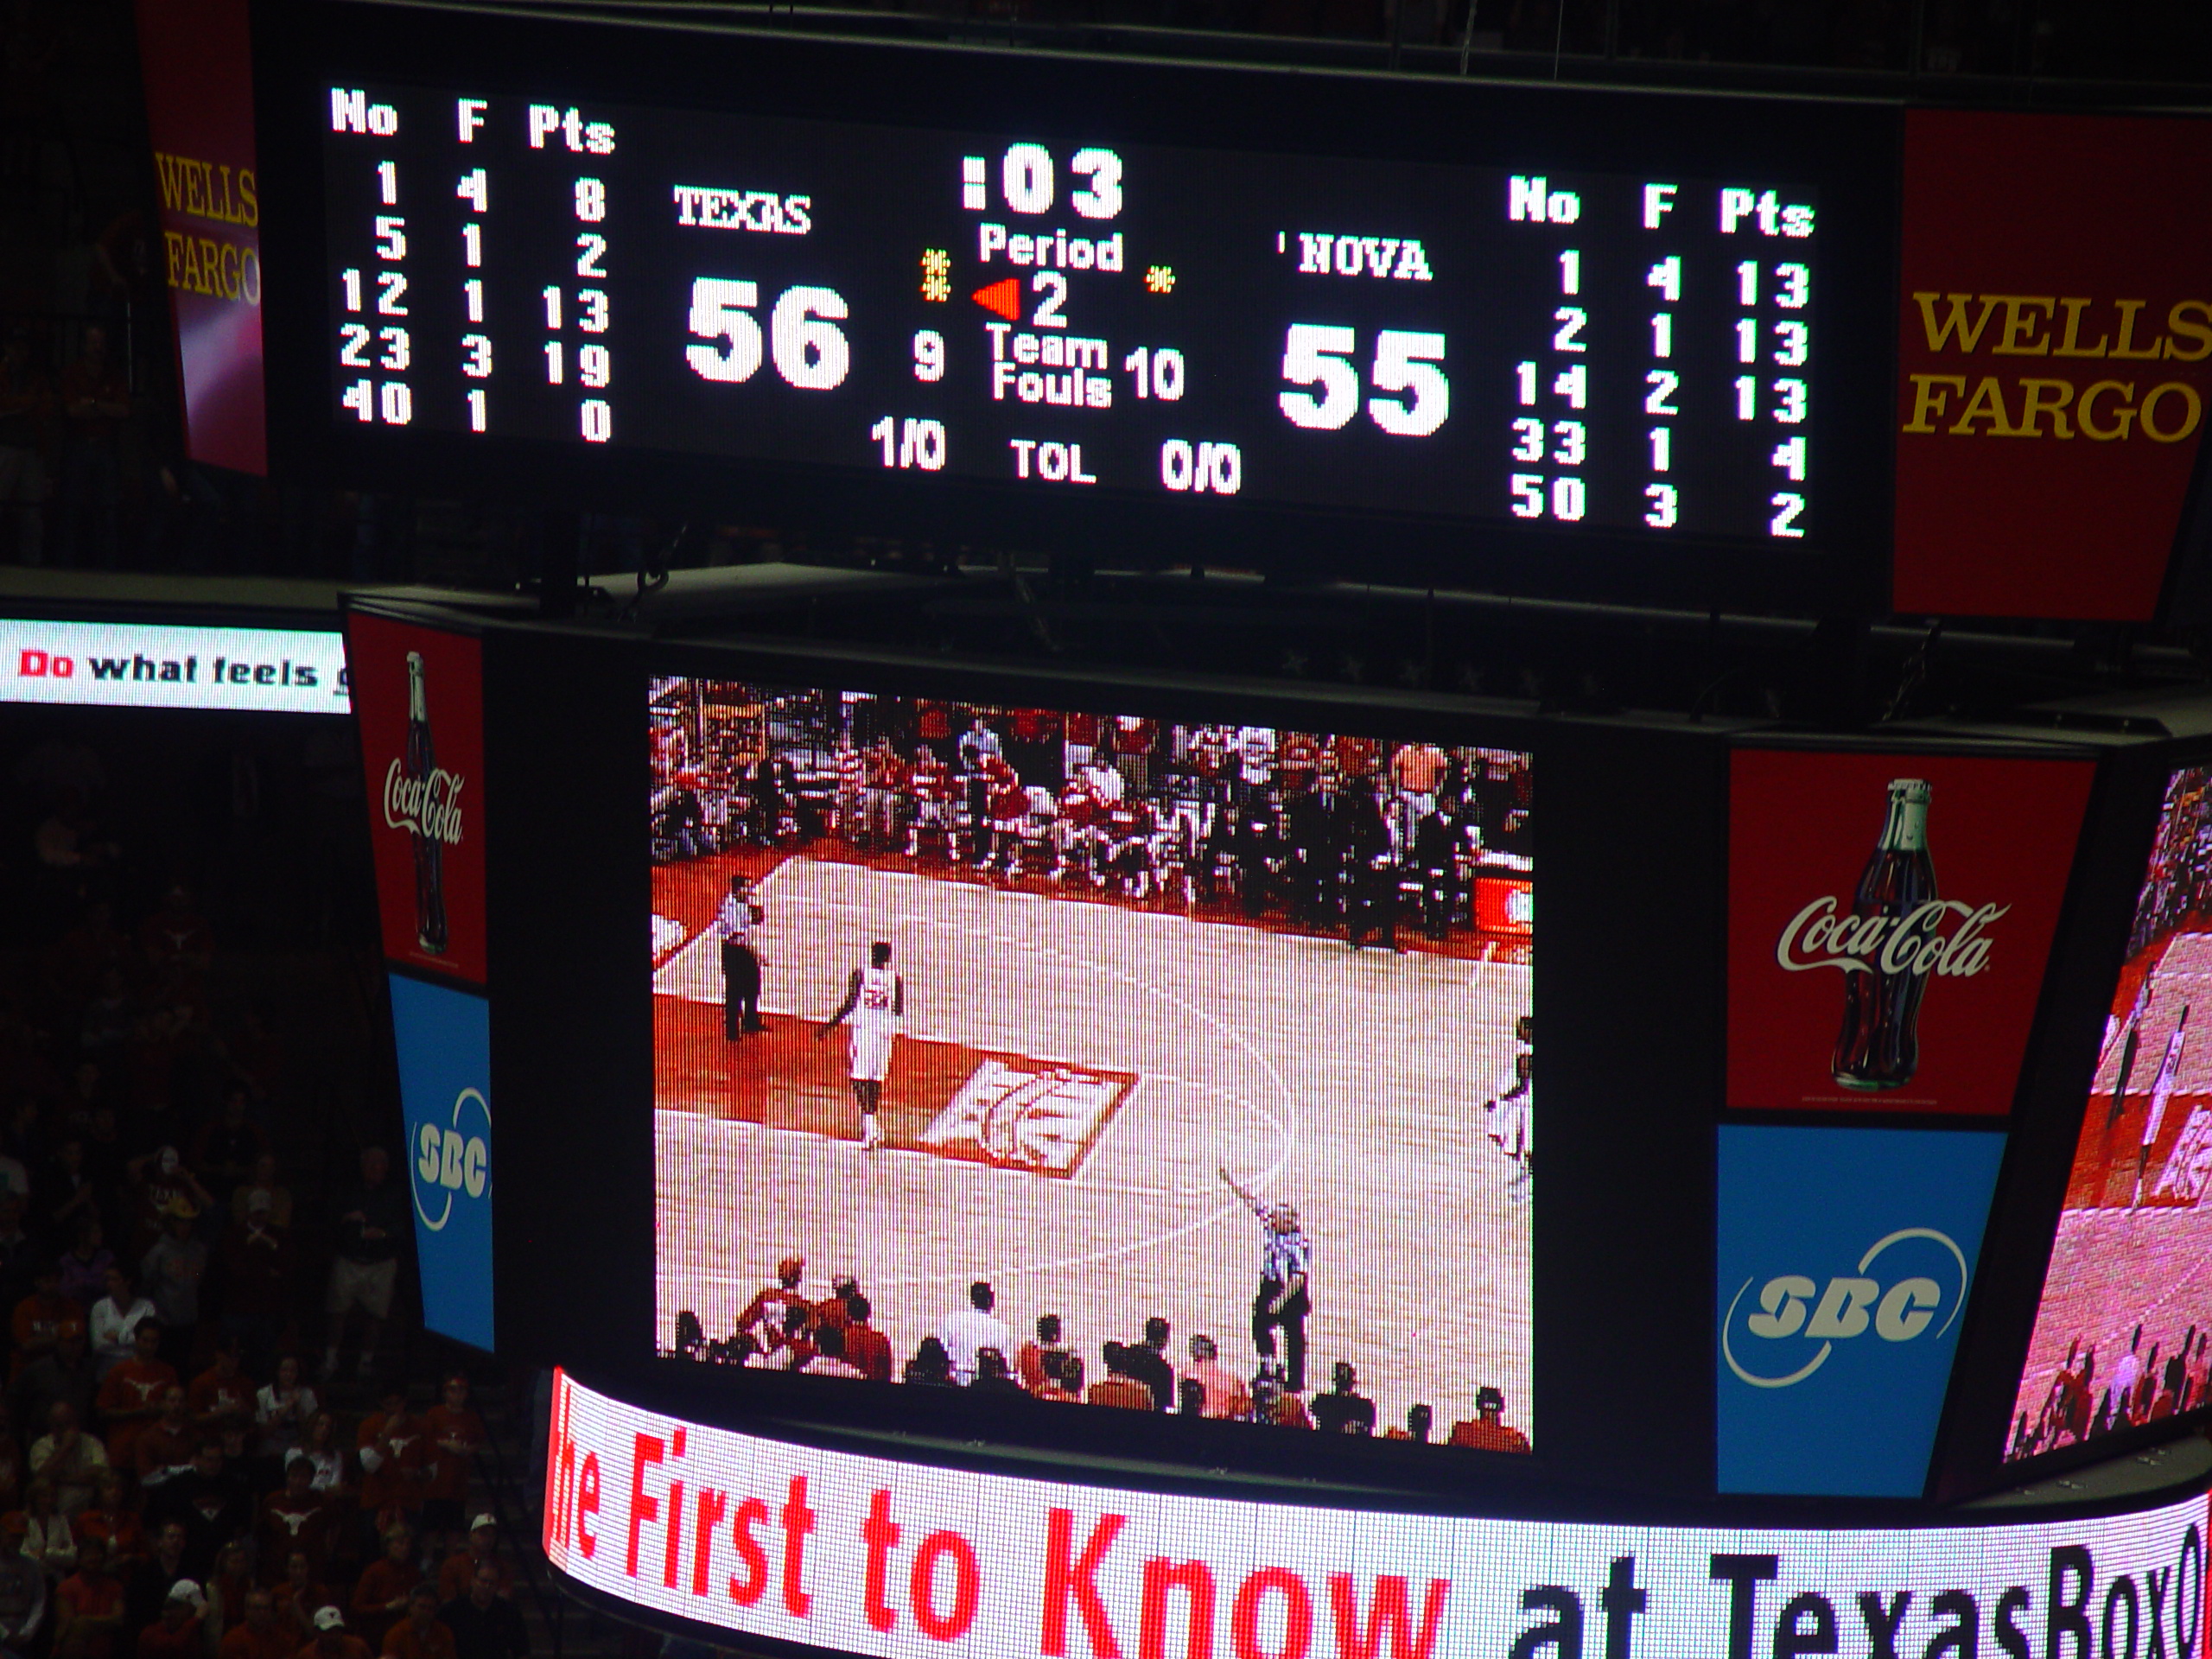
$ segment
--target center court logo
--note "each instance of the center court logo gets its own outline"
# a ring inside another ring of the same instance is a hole
[[[484,1095],[474,1087],[462,1088],[454,1100],[451,1127],[423,1122],[416,1135],[413,1190],[418,1217],[427,1230],[442,1231],[452,1217],[456,1193],[480,1199],[488,1187],[490,1113]],[[470,1135],[463,1126],[473,1119],[482,1132]]]
[[[1768,1278],[1751,1296],[1757,1275],[1745,1279],[1731,1303],[1721,1332],[1724,1358],[1735,1376],[1754,1388],[1778,1390],[1803,1382],[1826,1365],[1838,1344],[1872,1335],[1879,1342],[1907,1344],[1929,1335],[1939,1339],[1948,1331],[1964,1304],[1969,1274],[1965,1253],[1949,1236],[1933,1228],[1910,1227],[1892,1231],[1872,1244],[1859,1260],[1854,1274],[1830,1276],[1824,1289],[1811,1277],[1789,1272]]]

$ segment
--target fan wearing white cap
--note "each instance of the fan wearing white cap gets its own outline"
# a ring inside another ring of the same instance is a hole
[[[337,1606],[324,1606],[314,1614],[315,1638],[308,1651],[312,1651],[320,1659],[369,1659],[369,1648],[365,1641],[346,1632],[344,1615]]]
[[[207,1639],[202,1630],[202,1620],[207,1612],[207,1599],[198,1581],[181,1577],[172,1583],[156,1621],[140,1634],[137,1648],[141,1659],[197,1659],[207,1651]]]

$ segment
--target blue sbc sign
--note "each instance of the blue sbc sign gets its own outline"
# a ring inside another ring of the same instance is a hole
[[[1723,1126],[1719,1132],[1716,1300],[1718,1486],[1722,1492],[1917,1497],[1922,1491],[2005,1137],[1997,1133]]]
[[[493,1347],[491,1114],[488,1101],[488,1005],[483,998],[393,975],[390,981],[425,1319],[429,1329],[488,1351]]]

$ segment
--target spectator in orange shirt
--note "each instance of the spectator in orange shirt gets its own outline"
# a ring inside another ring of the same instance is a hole
[[[271,1590],[279,1626],[296,1644],[312,1643],[317,1633],[314,1618],[319,1610],[334,1606],[334,1599],[329,1590],[316,1579],[313,1567],[305,1553],[295,1550],[286,1558],[285,1575]]]
[[[35,1274],[33,1291],[16,1304],[11,1317],[11,1332],[14,1347],[10,1379],[19,1376],[30,1363],[54,1351],[61,1324],[70,1319],[81,1323],[86,1315],[81,1306],[61,1294],[59,1262],[41,1262]]]
[[[259,1534],[264,1560],[270,1562],[288,1560],[295,1551],[305,1554],[311,1564],[327,1560],[333,1523],[330,1509],[323,1496],[312,1490],[313,1465],[304,1454],[296,1452],[286,1462],[284,1490],[268,1495],[261,1503]]]
[[[1527,1435],[1518,1429],[1505,1425],[1501,1419],[1505,1402],[1501,1390],[1486,1385],[1478,1390],[1476,1419],[1455,1423],[1447,1444],[1465,1448],[1528,1454],[1531,1449]]]
[[[371,1649],[364,1640],[347,1632],[344,1615],[334,1606],[323,1606],[313,1615],[315,1638],[300,1649],[297,1659],[370,1659]]]
[[[1048,1352],[1043,1359],[1043,1383],[1034,1396],[1041,1402],[1051,1403],[1084,1403],[1084,1362],[1080,1356],[1061,1349]]]
[[[58,1615],[53,1653],[54,1659],[108,1659],[116,1649],[124,1617],[124,1586],[111,1570],[105,1541],[94,1535],[79,1541],[77,1570],[60,1585],[56,1595]]]
[[[137,1642],[137,1659],[205,1659],[205,1643],[201,1624],[206,1601],[198,1584],[189,1579],[179,1579],[168,1592],[159,1618],[139,1633]]]
[[[1103,1355],[1109,1376],[1090,1386],[1086,1401],[1090,1405],[1150,1411],[1157,1408],[1151,1389],[1128,1374],[1126,1368],[1128,1363],[1127,1351],[1117,1341],[1104,1344]]]
[[[136,1440],[164,1414],[166,1392],[179,1382],[175,1368],[159,1357],[163,1332],[156,1321],[146,1320],[134,1332],[132,1355],[116,1364],[102,1380],[95,1404],[104,1427],[110,1459],[119,1466],[134,1466]],[[184,1397],[180,1390],[177,1408],[183,1410]],[[180,1461],[190,1459],[188,1446]]]
[[[846,1300],[848,1319],[844,1332],[844,1357],[860,1370],[868,1380],[885,1382],[891,1380],[893,1356],[887,1338],[870,1324],[873,1308],[868,1298],[855,1288]]]
[[[1206,1419],[1242,1421],[1249,1415],[1251,1402],[1249,1392],[1241,1378],[1219,1363],[1217,1345],[1211,1337],[1202,1333],[1191,1337],[1188,1346],[1192,1362],[1181,1373],[1185,1379],[1198,1382],[1204,1390],[1202,1414]]]
[[[255,1422],[255,1392],[253,1382],[241,1370],[238,1343],[227,1337],[219,1344],[213,1365],[194,1379],[187,1393],[188,1409],[195,1426],[203,1432],[213,1432],[222,1439],[226,1461],[241,1465],[248,1454],[248,1440]]]
[[[511,1566],[496,1554],[497,1524],[494,1516],[485,1512],[475,1516],[468,1535],[467,1547],[450,1555],[441,1569],[438,1584],[441,1603],[452,1602],[469,1594],[478,1567],[487,1567],[494,1572],[497,1593],[505,1598],[512,1595],[512,1576]]]
[[[487,1434],[481,1417],[468,1405],[469,1382],[466,1375],[455,1371],[443,1381],[442,1402],[424,1414],[423,1424],[429,1443],[431,1464],[421,1515],[426,1554],[434,1560],[446,1554],[448,1545],[460,1546],[470,1478],[476,1453],[486,1444]]]
[[[119,1576],[131,1562],[146,1554],[147,1547],[139,1516],[129,1504],[127,1483],[121,1471],[110,1468],[99,1476],[95,1505],[77,1513],[73,1523],[81,1560],[85,1545],[96,1540],[104,1545],[109,1569]]]
[[[362,1471],[360,1505],[381,1529],[400,1522],[411,1524],[428,1491],[433,1447],[423,1422],[410,1413],[404,1389],[395,1387],[385,1391],[383,1411],[363,1421],[357,1437],[357,1454]],[[381,1630],[372,1633],[380,1639]]]
[[[422,1583],[410,1592],[406,1617],[391,1627],[385,1638],[381,1651],[390,1659],[456,1659],[454,1633],[438,1617],[439,1602],[434,1586]]]
[[[149,1492],[188,1469],[194,1460],[201,1438],[188,1420],[184,1389],[172,1382],[160,1395],[160,1416],[131,1440],[131,1462],[142,1488]]]
[[[1016,1357],[1016,1370],[1021,1384],[1032,1394],[1041,1394],[1046,1380],[1046,1355],[1056,1351],[1065,1351],[1062,1338],[1062,1320],[1057,1313],[1040,1314],[1035,1323],[1035,1338],[1022,1344]]]
[[[372,1635],[379,1643],[385,1631],[406,1611],[410,1593],[424,1578],[414,1559],[412,1530],[403,1525],[394,1525],[384,1535],[384,1555],[364,1569],[355,1586],[351,1604],[355,1624],[365,1639]]]
[[[219,1647],[219,1659],[292,1659],[301,1645],[296,1637],[283,1627],[276,1618],[273,1596],[266,1589],[254,1588],[245,1595],[245,1621],[226,1633]]]
[[[843,1330],[850,1322],[849,1300],[860,1290],[856,1281],[849,1273],[833,1277],[831,1295],[813,1306],[812,1322],[816,1326],[832,1325]]]

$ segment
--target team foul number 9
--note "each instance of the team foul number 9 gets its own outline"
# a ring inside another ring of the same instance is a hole
[[[766,344],[779,376],[791,385],[802,390],[829,391],[841,385],[850,370],[848,340],[836,324],[849,315],[845,300],[832,289],[798,285],[784,291],[772,306]],[[710,381],[740,384],[750,378],[762,365],[764,340],[760,324],[753,313],[760,303],[758,284],[744,280],[702,278],[694,281],[689,321],[690,333],[709,344],[692,344],[686,348],[687,363],[697,375]]]
[[[1359,375],[1350,358],[1357,348],[1357,333],[1352,327],[1295,323],[1289,325],[1282,361],[1282,378],[1294,389],[1279,392],[1279,408],[1294,424],[1311,430],[1338,430],[1351,423],[1360,406]],[[1438,365],[1446,354],[1446,339],[1442,334],[1385,330],[1377,332],[1369,383],[1377,392],[1405,394],[1402,397],[1378,396],[1367,399],[1367,413],[1375,424],[1391,435],[1423,436],[1437,431],[1449,414],[1449,382]]]

